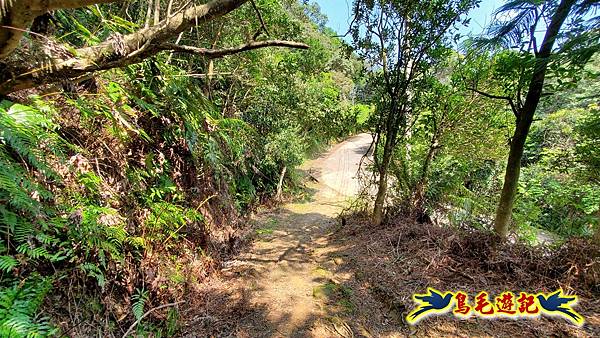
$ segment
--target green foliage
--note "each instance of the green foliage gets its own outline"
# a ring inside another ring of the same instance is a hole
[[[600,190],[595,162],[598,157],[600,135],[597,127],[598,105],[591,105],[586,109],[582,108],[564,109],[552,113],[532,126],[531,137],[527,146],[527,167],[523,169],[523,178],[517,203],[516,222],[548,230],[563,236],[581,235],[590,236],[599,222]]]
[[[423,162],[423,141],[431,140],[431,131],[440,121],[435,112],[445,112],[446,124],[440,123],[449,131],[448,138],[440,137],[439,142],[442,147],[432,162],[426,194],[429,213],[438,214],[443,209],[450,222],[463,226],[491,227],[497,196],[500,191],[507,137],[511,132],[514,121],[513,114],[503,102],[478,98],[470,103],[464,100],[472,95],[459,90],[476,87],[473,83],[480,83],[480,90],[499,96],[514,96],[526,82],[531,57],[510,50],[490,56],[483,54],[462,60],[450,74],[451,84],[460,99],[454,103],[464,108],[463,113],[453,116],[451,94],[442,91],[436,96],[427,95],[429,102],[440,102],[442,107],[430,104],[416,124],[417,133],[412,136],[412,162]],[[522,162],[521,178],[513,217],[517,232],[521,236],[535,242],[539,229],[565,237],[576,235],[590,236],[598,226],[599,191],[597,165],[598,141],[597,105],[589,103],[594,96],[594,74],[597,70],[597,60],[586,66],[587,74],[580,85],[548,97],[540,103],[540,119],[532,125]],[[449,129],[453,118],[460,123]]]
[[[160,242],[168,249],[168,240],[172,239],[177,240],[180,236],[179,232],[186,226],[203,227],[204,218],[200,213],[195,210],[190,208],[186,208],[167,202],[156,202],[149,205],[150,209],[150,214],[146,221],[146,227],[149,231],[148,238],[153,241]],[[175,242],[171,242],[171,245],[175,245]]]
[[[52,336],[58,333],[49,323],[49,319],[46,317],[38,316],[37,313],[46,293],[51,289],[51,283],[49,278],[44,278],[37,276],[32,276],[20,282],[15,281],[12,285],[8,285],[0,287],[0,336],[5,337],[45,337]]]
[[[424,109],[428,100],[427,94],[435,91],[436,84],[435,73],[437,64],[443,62],[451,53],[448,35],[450,28],[468,21],[460,17],[479,2],[468,0],[430,1],[358,1],[354,3],[354,17],[350,29],[356,51],[372,66],[369,82],[375,112],[371,127],[375,135],[374,167],[377,171],[378,187],[374,205],[374,220],[377,225],[383,220],[383,209],[388,191],[383,181],[388,179],[390,170],[396,179],[395,189],[397,202],[404,209],[414,209],[418,215],[424,213],[424,192],[428,170],[439,141],[438,128],[435,123],[429,124],[427,115],[420,115],[430,113],[433,109]],[[421,121],[422,132],[430,133],[430,145],[416,148],[417,152],[424,153],[421,170],[411,156],[413,141],[411,136],[419,131],[417,124]],[[425,131],[429,125],[433,125],[433,130]]]
[[[364,127],[367,122],[373,113],[374,109],[372,105],[361,104],[357,104],[352,108],[352,112],[350,114],[355,120],[353,126],[357,131]]]
[[[588,110],[576,125],[575,130],[578,136],[575,146],[575,156],[578,161],[584,165],[584,170],[582,170],[586,176],[597,181],[600,176],[600,110],[598,105],[590,105]]]
[[[473,90],[491,99],[501,99],[507,101],[516,117],[516,124],[510,146],[510,151],[505,174],[504,183],[496,214],[494,227],[497,233],[503,237],[508,234],[512,210],[519,181],[522,155],[531,124],[538,109],[538,104],[545,91],[556,91],[575,88],[587,63],[600,48],[597,18],[590,19],[598,9],[598,4],[585,1],[527,1],[517,0],[507,2],[496,11],[494,22],[488,28],[487,37],[475,39],[475,45],[497,51],[507,56],[507,63],[497,62],[499,66],[496,84],[504,91],[504,95],[487,94],[476,89],[477,83],[473,86]],[[539,46],[535,36],[539,26],[543,26],[544,37]]]
[[[396,204],[409,208],[421,208],[430,215],[442,213],[446,214],[450,222],[457,225],[481,225],[494,208],[491,202],[498,187],[497,179],[501,165],[499,161],[504,157],[506,115],[500,108],[501,104],[490,103],[465,88],[464,79],[457,75],[476,71],[477,66],[471,63],[461,64],[451,56],[448,60],[439,64],[434,71],[435,76],[430,77],[419,95],[414,97],[415,109],[420,112],[416,117],[409,134],[404,137],[402,142],[398,142],[391,167],[394,181],[391,192]]]
[[[22,99],[28,105],[2,101],[0,105],[0,230],[3,235],[0,241],[0,296],[29,304],[29,312],[7,312],[4,324],[16,319],[30,324],[18,326],[26,334],[50,332],[47,320],[36,317],[42,299],[54,282],[59,293],[67,282],[80,288],[74,291],[91,298],[93,312],[107,310],[99,297],[135,290],[131,298],[132,314],[128,321],[139,319],[152,296],[174,292],[167,287],[187,281],[186,268],[174,259],[161,261],[172,271],[165,285],[149,286],[143,274],[133,274],[143,259],[151,256],[184,257],[193,251],[208,256],[214,246],[203,213],[210,212],[216,227],[252,210],[260,201],[274,193],[283,167],[287,168],[284,185],[295,187],[298,174],[293,172],[310,150],[323,146],[331,140],[359,131],[373,109],[357,102],[355,94],[362,63],[347,51],[347,46],[324,27],[323,18],[316,7],[291,1],[257,0],[257,4],[272,37],[305,41],[312,47],[307,51],[279,49],[257,50],[219,60],[205,60],[193,55],[161,54],[134,65],[96,74],[94,78],[66,85],[67,93],[49,96],[57,107],[53,109],[47,98]],[[77,47],[96,45],[107,38],[143,27],[147,9],[144,2],[135,1],[124,4],[109,4],[80,9],[55,11],[53,39]],[[181,44],[226,47],[247,42],[261,27],[252,6],[244,6],[232,13],[198,29],[182,32]],[[165,324],[144,323],[140,328],[175,333],[178,314],[173,308]],[[35,291],[28,282],[41,273],[48,288]],[[29,295],[39,295],[39,304]]]
[[[102,184],[102,179],[92,172],[80,172],[77,179],[83,188],[82,194],[74,191],[64,190],[57,196],[51,192],[59,184],[64,184],[54,168],[63,166],[64,143],[56,133],[56,125],[52,122],[53,110],[40,101],[34,100],[33,105],[27,106],[3,101],[0,107],[0,160],[2,164],[0,198],[8,203],[0,205],[0,224],[3,236],[0,240],[0,268],[7,273],[0,278],[0,296],[15,304],[26,306],[28,310],[6,308],[3,319],[6,331],[12,324],[15,334],[35,336],[37,331],[42,336],[51,329],[47,322],[36,317],[37,308],[51,285],[52,277],[36,278],[31,272],[48,264],[73,264],[87,275],[95,279],[100,287],[104,287],[110,262],[123,262],[122,245],[130,240],[124,228],[123,219],[115,209],[94,204],[100,199],[99,191]],[[28,281],[29,277],[38,285],[18,284],[18,280]],[[18,266],[20,275],[12,276]],[[60,205],[55,204],[57,200],[62,201]],[[47,267],[41,270],[47,274]]]
[[[265,146],[266,158],[265,156],[266,163],[278,169],[283,166],[294,167],[301,164],[305,150],[304,145],[305,143],[303,139],[299,134],[299,128],[287,128],[278,133],[267,138]]]
[[[577,81],[578,73],[581,69],[599,49],[600,31],[595,14],[600,6],[594,1],[573,1],[567,14],[567,19],[558,33],[555,49],[550,58],[551,64],[549,68],[550,74],[557,79],[552,85],[572,87]],[[476,46],[494,50],[519,50],[518,55],[537,53],[541,47],[541,41],[536,41],[535,34],[539,28],[548,25],[559,7],[560,1],[556,0],[545,1],[514,0],[506,2],[496,10],[494,22],[488,27],[485,38],[478,38],[474,41]],[[552,89],[557,90],[557,86]]]
[[[128,236],[123,226],[123,220],[118,213],[118,211],[111,208],[101,207],[94,205],[88,205],[86,206],[76,207],[74,212],[81,214],[81,221],[76,223],[72,229],[71,238],[80,240],[73,244],[77,247],[78,255],[86,261],[92,260],[93,257],[98,260],[102,267],[106,267],[108,261],[123,261],[121,246]]]
[[[52,331],[46,319],[35,317],[44,296],[51,286],[50,280],[39,277],[24,278],[21,283],[13,278],[16,267],[30,268],[40,263],[57,262],[64,259],[64,251],[56,245],[59,241],[56,230],[63,222],[57,217],[56,210],[52,204],[53,194],[49,191],[47,183],[60,181],[58,174],[52,169],[48,159],[58,160],[62,150],[61,142],[55,131],[56,126],[49,117],[52,113],[47,105],[35,99],[34,106],[26,106],[5,101],[0,102],[0,193],[0,228],[3,235],[0,241],[0,267],[4,272],[0,280],[0,298],[3,302],[0,306],[0,331],[2,336],[43,336]]]
[[[191,55],[163,53],[134,65],[95,74],[95,78],[72,84],[64,95],[54,96],[56,109],[44,98],[21,99],[28,104],[0,103],[0,336],[30,337],[60,335],[47,318],[40,316],[43,300],[54,284],[60,293],[66,284],[79,286],[79,294],[91,298],[93,312],[107,311],[100,299],[131,299],[131,314],[122,324],[140,319],[151,300],[177,297],[176,291],[190,278],[185,262],[221,249],[209,232],[247,212],[274,193],[282,170],[286,167],[285,186],[297,186],[295,169],[308,154],[334,140],[369,128],[380,134],[380,144],[390,137],[394,146],[391,163],[393,199],[410,206],[417,205],[431,215],[441,212],[456,226],[488,227],[500,186],[507,141],[515,120],[509,107],[483,99],[468,89],[478,88],[519,101],[532,71],[534,54],[514,49],[466,58],[449,49],[448,26],[469,21],[460,16],[479,1],[463,0],[425,1],[356,1],[353,39],[363,61],[325,26],[325,19],[315,4],[294,1],[255,0],[271,37],[307,42],[310,50],[264,49],[212,61]],[[514,220],[531,235],[539,227],[564,235],[589,235],[599,222],[600,115],[597,104],[597,62],[582,73],[581,68],[597,49],[598,26],[573,19],[574,34],[561,35],[560,56],[551,60],[548,89],[569,91],[546,102],[541,122],[534,124],[527,150]],[[78,47],[96,45],[107,38],[143,27],[148,7],[142,0],[54,12],[54,39]],[[180,44],[221,48],[266,38],[253,6],[247,5],[208,24],[181,33]],[[532,25],[532,14],[541,2],[511,1],[501,11],[516,5],[523,9],[497,30],[498,42],[509,42],[520,47],[531,44],[515,33]],[[332,282],[315,289],[348,313],[353,310],[351,290]],[[178,312],[171,307],[164,322],[139,325],[138,330],[176,335]],[[372,69],[367,81],[362,73],[364,59]],[[268,236],[277,224],[256,231]],[[376,47],[376,32],[385,42]],[[380,33],[381,12],[387,15]],[[576,6],[597,6],[588,1]],[[381,146],[375,156],[382,159]],[[397,78],[395,86],[385,83]]]
[[[132,311],[134,315],[137,320],[140,320],[144,313],[144,308],[149,299],[148,291],[143,289],[137,289],[135,294],[132,297]]]

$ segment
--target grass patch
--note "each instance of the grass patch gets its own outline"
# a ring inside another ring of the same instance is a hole
[[[352,296],[352,289],[331,280],[326,283],[313,288],[313,297],[322,301],[329,306],[331,310],[336,313],[346,314],[350,314],[355,311],[356,307],[351,298]]]
[[[320,266],[318,266],[313,270],[313,274],[320,277],[326,277],[330,275],[331,273],[326,269]]]
[[[279,222],[278,220],[274,218],[270,218],[265,222],[264,226],[261,227],[255,230],[258,235],[269,235],[273,234],[274,230],[276,229]]]

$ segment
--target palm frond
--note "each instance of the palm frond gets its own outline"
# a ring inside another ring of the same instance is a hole
[[[578,34],[568,37],[561,47],[557,54],[557,62],[563,63],[569,63],[574,65],[585,66],[588,62],[600,49],[600,27],[598,27],[593,29],[587,30]]]
[[[595,15],[600,9],[600,3],[596,0],[585,0],[580,3],[575,5],[575,14],[578,15],[582,15],[580,16],[586,15],[591,12],[591,15]],[[594,17],[596,18],[592,18],[596,23],[596,25],[599,25],[598,21],[598,17]]]
[[[486,34],[489,37],[487,42],[507,48],[521,47],[523,44],[529,42],[525,40],[532,28],[535,29],[541,12],[541,8],[544,4],[544,1],[534,0],[517,0],[508,2],[499,8],[495,13],[495,19],[493,24],[488,27]]]

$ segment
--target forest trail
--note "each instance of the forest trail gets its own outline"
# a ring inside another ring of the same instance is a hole
[[[432,286],[440,290],[464,290],[472,294],[482,290],[504,290],[509,280],[511,288],[540,290],[540,269],[546,269],[545,264],[540,266],[534,252],[521,246],[509,246],[499,252],[496,265],[487,265],[481,262],[491,255],[485,241],[489,236],[482,232],[457,237],[451,229],[400,218],[384,227],[362,227],[359,219],[350,219],[343,228],[337,216],[360,189],[356,176],[361,158],[368,150],[371,138],[368,134],[360,134],[340,143],[319,158],[308,162],[302,167],[319,182],[309,182],[309,197],[306,201],[286,204],[277,209],[262,213],[253,219],[253,240],[239,255],[222,264],[221,273],[201,283],[194,283],[197,292],[189,300],[189,309],[183,311],[186,322],[181,337],[235,337],[242,338],[317,337],[321,338],[378,337],[502,336],[511,337],[516,332],[530,332],[532,336],[550,336],[555,335],[580,337],[597,336],[598,320],[595,299],[587,295],[580,297],[582,313],[590,325],[583,330],[560,321],[545,318],[538,321],[451,319],[445,316],[430,319],[427,324],[412,328],[403,318],[413,306],[412,295]],[[568,249],[573,251],[560,251],[558,257],[584,257],[579,249]],[[468,250],[478,250],[473,254],[468,254]],[[554,266],[563,266],[563,260]],[[515,267],[507,269],[509,262]],[[578,258],[566,258],[571,262]]]
[[[342,258],[331,259],[330,253],[339,249],[329,242],[329,235],[338,222],[335,218],[347,204],[347,200],[359,192],[359,184],[356,176],[362,156],[367,152],[372,139],[369,134],[360,134],[336,145],[319,158],[308,162],[302,167],[319,181],[308,184],[312,193],[309,201],[287,204],[275,211],[257,216],[257,237],[250,249],[225,265],[224,274],[238,280],[239,286],[245,289],[245,307],[251,309],[249,314],[239,320],[234,331],[237,336],[266,337],[294,337],[344,335],[348,327],[337,313],[346,311],[343,301],[332,302],[330,297],[343,291],[338,284],[350,276],[331,273]]]

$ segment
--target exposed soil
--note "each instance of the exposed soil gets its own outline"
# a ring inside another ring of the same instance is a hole
[[[576,239],[557,250],[534,249],[518,244],[494,246],[488,234],[443,228],[428,224],[420,224],[398,217],[379,228],[373,228],[366,219],[356,215],[349,219],[337,219],[338,215],[358,191],[358,182],[355,177],[362,156],[368,149],[371,139],[368,134],[361,134],[337,145],[320,158],[306,164],[304,168],[316,181],[309,183],[310,196],[306,201],[287,204],[276,210],[261,213],[254,220],[254,239],[240,255],[224,263],[220,274],[195,287],[196,299],[190,299],[182,317],[187,319],[183,332],[186,337],[367,337],[518,336],[600,336],[600,300],[598,248]],[[427,319],[414,327],[407,324],[404,318],[413,307],[412,294],[424,292],[428,286],[450,291],[464,291],[472,295],[484,289],[494,295],[503,290],[536,292],[553,290],[559,287],[579,295],[580,299],[576,309],[587,319],[584,328],[578,328],[561,319],[508,320],[458,319],[445,315]]]
[[[336,303],[335,294],[346,291],[340,288],[340,281],[349,279],[351,274],[334,274],[336,263],[330,259],[330,253],[339,249],[331,245],[330,238],[338,223],[336,217],[347,204],[347,199],[355,195],[359,188],[358,181],[355,177],[362,157],[367,151],[372,140],[369,134],[360,134],[337,145],[318,159],[306,163],[303,167],[310,177],[307,189],[311,195],[304,201],[286,204],[278,209],[260,214],[254,219],[256,235],[255,239],[248,249],[233,260],[224,263],[221,276],[199,287],[198,293],[205,296],[196,305],[205,309],[205,313],[189,323],[186,328],[186,335],[191,337],[207,335],[249,337],[324,337],[337,335],[336,330],[350,330],[340,315],[350,310],[350,304]]]

